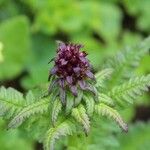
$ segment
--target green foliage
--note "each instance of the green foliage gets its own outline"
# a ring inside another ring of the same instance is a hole
[[[59,99],[56,99],[54,102],[52,110],[52,122],[54,126],[57,120],[58,115],[62,108],[62,104]]]
[[[99,114],[100,115],[104,116],[109,117],[116,121],[123,130],[127,132],[128,130],[127,124],[122,120],[122,118],[118,112],[114,109],[102,103],[101,104],[95,105],[95,112]]]
[[[119,134],[117,138],[119,140],[120,144],[121,145],[115,150],[119,150],[121,146],[121,149],[124,150],[142,150],[149,149],[150,131],[150,123],[148,122],[146,123],[138,122],[134,125],[135,126],[131,125],[130,130],[130,132],[126,135]],[[136,140],[133,139],[137,138],[136,139]]]
[[[123,52],[119,52],[114,59],[111,59],[106,62],[105,66],[110,67],[115,69],[115,70],[112,75],[111,82],[109,82],[111,88],[111,85],[117,84],[122,82],[122,80],[127,79],[134,75],[134,68],[138,66],[141,60],[146,53],[148,53],[149,49],[149,38],[148,38],[145,40],[140,44],[134,48],[128,48],[124,51]]]
[[[54,150],[54,145],[56,140],[57,140],[62,136],[72,135],[74,131],[74,126],[71,122],[67,121],[66,121],[62,123],[55,128],[51,128],[47,131],[44,144],[45,146],[45,150],[50,150],[48,149],[53,150]]]
[[[99,98],[99,102],[100,102],[113,107],[114,105],[115,107],[114,102],[112,98],[108,96],[103,93],[100,93]]]
[[[1,150],[11,150],[13,148],[16,150],[33,150],[34,145],[32,140],[28,139],[27,138],[22,132],[17,129],[13,130],[14,131],[9,131],[9,132],[5,130],[5,126],[6,126],[5,122],[0,119],[0,140]],[[9,143],[8,141],[9,139]]]
[[[1,41],[0,44],[0,64],[2,62],[4,58],[3,57],[2,51],[3,49],[3,45]]]
[[[42,143],[47,131],[53,129],[57,129],[67,118],[71,129],[73,124],[76,128],[75,133],[64,140],[61,140],[54,146],[59,150],[63,147],[69,150],[83,150],[100,149],[104,150],[113,149],[127,149],[136,150],[149,149],[149,123],[130,125],[128,134],[121,133],[115,125],[111,123],[111,119],[115,120],[118,115],[123,116],[124,120],[132,120],[135,114],[135,108],[128,105],[134,102],[139,105],[144,104],[149,108],[149,94],[145,95],[141,98],[138,97],[143,95],[149,86],[149,75],[144,75],[150,72],[149,38],[139,45],[134,46],[135,43],[140,43],[141,40],[149,34],[150,28],[150,17],[149,0],[132,0],[109,0],[79,1],[75,0],[71,1],[61,0],[54,1],[50,0],[43,1],[39,0],[0,0],[0,85],[12,86],[20,90],[20,86],[25,91],[34,88],[31,92],[27,92],[26,97],[20,92],[11,88],[6,89],[3,87],[0,88],[0,116],[4,119],[6,123],[13,127],[20,125],[19,130],[14,130],[4,131],[5,123],[0,128],[0,149],[5,150],[15,149],[18,150],[28,150],[33,149],[28,140],[24,140],[20,134],[28,132],[29,136]],[[99,92],[97,100],[94,100],[90,94],[85,92],[81,92],[79,97],[75,99],[70,96],[67,99],[67,108],[62,107],[57,100],[53,102],[52,99],[54,93],[49,97],[43,97],[45,94],[45,88],[42,84],[47,82],[47,78],[48,70],[51,66],[46,65],[51,58],[55,56],[55,40],[69,41],[81,43],[85,45],[84,49],[88,52],[90,60],[96,73],[96,87]],[[86,125],[82,120],[82,124],[71,115],[72,109],[78,109],[78,112],[84,116],[85,120],[89,117],[90,131],[87,137],[82,133],[79,125]],[[95,106],[105,106],[100,111],[104,111],[107,117],[111,116],[110,122],[103,117],[96,116]],[[111,56],[119,49],[129,45],[134,47],[127,47],[113,58]],[[104,61],[109,56],[110,58],[102,65]],[[46,141],[51,143],[51,139]],[[137,100],[142,99],[140,103]],[[126,107],[125,112],[122,110]],[[79,108],[83,105],[83,109]],[[51,147],[49,143],[47,147]]]
[[[85,30],[92,31],[90,30],[95,30],[102,35],[105,39],[109,41],[111,39],[115,38],[118,34],[120,29],[120,25],[119,23],[121,19],[121,14],[119,10],[115,5],[107,3],[102,3],[104,2],[98,3],[96,0],[94,3],[89,1],[82,1],[80,2],[76,1],[70,2],[62,0],[59,1],[59,3],[54,1],[48,0],[43,2],[39,1],[34,2],[36,1],[25,0],[24,3],[25,3],[30,6],[30,7],[35,14],[35,21],[33,25],[34,33],[36,30],[40,30],[43,32],[47,34],[55,34],[57,31],[59,29],[65,32],[68,32],[72,34],[79,33],[79,31]],[[109,23],[106,19],[108,17],[110,21],[111,19],[111,26]],[[110,30],[112,31],[110,35]],[[89,18],[93,18],[92,20]],[[92,7],[93,9],[90,8]]]
[[[106,69],[104,69],[96,74],[95,76],[97,80],[96,86],[102,88],[103,88],[104,84],[104,81],[110,77],[113,72],[113,69],[111,68],[108,69],[107,67]]]
[[[78,122],[82,125],[86,134],[87,135],[90,129],[90,123],[88,115],[86,114],[86,110],[83,105],[81,105],[77,108],[73,108],[72,111],[72,115],[76,120]]]
[[[20,5],[26,7],[30,10],[25,10],[25,14],[29,14],[29,20],[33,14],[34,19],[31,25],[32,33],[42,33],[42,39],[38,42],[39,46],[44,45],[42,41],[47,41],[47,35],[53,38],[55,36],[56,36],[54,40],[63,40],[69,37],[70,41],[76,41],[74,42],[84,43],[86,47],[84,48],[90,53],[89,57],[95,67],[98,69],[100,63],[105,55],[98,54],[101,52],[105,54],[110,51],[105,51],[106,47],[100,42],[93,37],[93,32],[97,34],[102,37],[102,41],[106,42],[111,44],[112,42],[116,41],[118,36],[121,31],[121,27],[122,13],[118,7],[114,4],[109,2],[99,1],[78,1],[74,0],[71,2],[66,2],[65,0],[53,1],[49,0],[42,2],[38,0],[37,1],[33,0],[22,0]],[[28,80],[34,80],[32,71],[31,78],[26,81],[24,81],[25,86],[32,87],[27,85],[29,82]],[[37,82],[41,80],[41,78],[35,81]],[[55,50],[52,46],[51,51]],[[48,37],[49,42],[52,41]],[[38,78],[35,73],[34,71],[34,75]],[[45,44],[44,50],[47,46]],[[39,51],[35,49],[36,53]],[[51,45],[55,45],[52,42]],[[38,34],[36,37],[40,36]],[[44,76],[42,79],[45,79]],[[93,18],[92,20],[89,18]],[[45,35],[43,38],[43,34]],[[111,34],[110,32],[111,29]],[[44,64],[43,67],[44,69]]]
[[[0,115],[3,116],[4,116],[9,119],[10,118],[15,114],[21,110],[25,105],[25,99],[23,98],[23,94],[12,88],[9,88],[7,89],[3,87],[1,87],[0,90]]]
[[[55,48],[56,50],[55,40],[49,39],[49,37],[44,37],[43,35],[39,35],[39,34],[37,35],[32,37],[32,43],[33,49],[32,53],[33,53],[31,62],[32,63],[27,66],[27,70],[29,74],[29,75],[22,78],[21,82],[22,86],[26,88],[26,89],[30,89],[36,87],[34,86],[40,85],[44,83],[47,83],[47,78],[48,80],[47,74],[50,66],[48,65],[46,65],[51,58],[55,55]]]
[[[87,95],[88,96],[85,95],[83,99],[85,100],[87,113],[90,117],[91,116],[93,115],[95,102],[94,101],[91,97]]]
[[[127,82],[126,82],[123,84],[119,86],[116,86],[108,93],[110,97],[111,97],[118,102],[118,103],[123,104],[123,100],[129,103],[133,103],[133,100],[135,100],[146,91],[148,91],[148,87],[150,86],[150,75],[146,75],[148,76],[136,77],[132,78]]]
[[[66,114],[70,114],[72,109],[74,106],[75,105],[77,105],[74,103],[80,103],[82,97],[81,96],[75,97],[77,98],[72,97],[72,96],[68,91],[67,95],[68,93],[68,96],[66,104],[66,109],[65,107]],[[81,95],[83,94],[79,91],[80,94],[78,95],[82,94]],[[81,97],[81,98],[80,99],[80,97]]]
[[[127,48],[127,49],[123,51],[118,53],[113,59],[108,59],[108,60],[104,66],[109,68],[113,68],[114,70],[111,77],[111,81],[109,81],[109,86],[113,85],[114,86],[116,84],[124,82],[122,81],[128,79],[135,74],[135,70],[134,68],[138,67],[141,60],[145,55],[146,54],[148,54],[150,45],[149,44],[150,38],[145,39],[143,42],[139,44],[135,47],[131,48]]]
[[[124,0],[124,3],[128,10],[131,15],[135,15],[136,17],[140,12],[140,16],[139,14],[137,21],[137,24],[136,24],[139,29],[149,31],[150,22],[148,18],[150,17],[150,11],[148,6],[150,5],[150,1],[148,0],[146,0],[141,3],[141,1],[139,0],[135,0],[134,2],[129,0]]]
[[[49,100],[48,98],[44,98],[42,99],[37,102],[32,104],[25,107],[12,119],[8,125],[8,128],[15,128],[19,126],[21,124],[28,118],[33,115],[39,114],[43,114],[44,112],[48,111],[48,105],[49,107],[48,103],[49,105]]]
[[[78,134],[77,136],[71,137],[69,138],[68,149],[78,150],[90,150],[94,149],[95,150],[100,149],[105,150],[114,148],[114,149],[119,147],[119,143],[117,138],[116,138],[115,134],[118,134],[118,131],[120,134],[124,134],[125,133],[120,132],[112,122],[108,122],[108,120],[106,120],[102,117],[95,117],[94,122],[92,124],[90,134],[86,137]],[[112,133],[113,131],[113,135]],[[125,135],[127,135],[126,133]],[[71,142],[72,140],[72,144]]]
[[[3,55],[4,59],[3,63],[0,63],[0,69],[1,67],[0,76],[0,80],[9,79],[10,79],[21,73],[25,67],[28,61],[29,63],[30,51],[30,43],[29,36],[30,38],[29,31],[29,24],[27,18],[23,16],[20,16],[6,21],[0,24],[0,40],[3,44]],[[13,36],[16,35],[18,36]],[[20,33],[18,34],[16,33]]]
[[[47,89],[46,93],[40,92],[45,90],[45,86],[42,86],[35,92],[30,91],[24,96],[19,92],[11,88],[5,89],[3,86],[0,91],[1,113],[4,119],[10,120],[7,128],[15,128],[19,126],[22,128],[26,128],[26,130],[32,133],[37,131],[38,128],[39,134],[36,138],[43,142],[45,138],[44,144],[45,150],[49,149],[53,150],[56,141],[62,136],[81,134],[80,127],[84,129],[85,134],[90,136],[90,129],[93,128],[93,120],[99,116],[104,116],[109,118],[113,120],[126,132],[128,131],[128,127],[121,116],[118,110],[118,106],[125,106],[124,101],[131,102],[135,99],[142,95],[146,91],[147,91],[150,84],[150,75],[138,77],[133,76],[132,78],[128,77],[129,79],[125,80],[123,72],[131,71],[131,66],[134,70],[135,65],[131,65],[127,63],[133,64],[133,61],[126,62],[128,65],[125,66],[125,71],[119,66],[123,66],[124,61],[120,60],[115,67],[111,68],[106,68],[96,74],[96,83],[95,90],[99,90],[97,96],[93,97],[93,93],[84,91],[83,92],[79,91],[80,92],[79,96],[75,98],[68,94],[66,107],[62,106],[61,102],[59,98],[56,93],[47,94]],[[148,38],[138,46],[140,52],[142,50],[140,57],[143,56],[143,50],[147,51],[149,47],[149,43],[148,42],[150,38]],[[131,58],[132,54],[131,51],[126,51],[125,54],[123,52],[121,58]],[[119,81],[116,76],[117,81],[112,85],[110,87],[110,82],[111,84],[115,73],[118,73]],[[134,58],[139,58],[139,52],[134,54]],[[135,59],[136,64],[141,59]],[[45,132],[47,133],[44,139]],[[57,89],[58,87],[54,87]]]

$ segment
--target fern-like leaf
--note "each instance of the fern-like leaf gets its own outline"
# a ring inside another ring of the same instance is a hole
[[[70,92],[67,92],[66,106],[65,109],[66,115],[70,114],[72,109],[75,105],[75,97],[73,96],[72,95]]]
[[[95,74],[97,75],[95,75],[96,79],[97,83],[96,82],[96,87],[103,87],[104,85],[104,81],[110,77],[113,72],[113,69],[111,68],[107,68],[105,69],[104,69],[101,71]]]
[[[109,83],[109,88],[111,88],[113,86],[123,82],[123,81],[128,79],[132,76],[134,75],[134,68],[136,68],[139,64],[141,60],[146,53],[148,53],[150,46],[150,37],[149,37],[139,44],[137,46],[129,48],[129,47],[124,50],[125,51],[119,52],[116,56],[116,57],[108,59],[108,63],[107,61],[104,67],[109,67],[114,69],[114,72],[112,73],[112,77]]]
[[[56,99],[53,104],[52,113],[52,122],[54,126],[55,126],[55,125],[58,115],[62,108],[62,104],[59,99]]]
[[[74,102],[75,104],[73,105],[78,106],[82,100],[83,96],[83,91],[82,90],[78,90],[78,95],[79,96],[75,97]]]
[[[72,111],[72,115],[76,120],[78,122],[83,126],[86,136],[89,132],[90,128],[90,123],[88,115],[87,116],[86,111],[83,105],[81,105],[77,108],[74,108]]]
[[[98,98],[99,102],[103,103],[110,106],[114,106],[114,102],[113,102],[112,98],[103,93],[100,93]]]
[[[31,116],[37,114],[42,114],[47,111],[48,111],[49,101],[49,99],[47,98],[43,98],[45,99],[40,99],[42,100],[38,101],[37,102],[32,104],[25,107],[12,119],[8,125],[8,128],[15,128],[21,125],[23,122],[24,121]]]
[[[133,100],[138,99],[136,98],[144,93],[142,92],[148,91],[148,86],[150,86],[150,75],[145,76],[132,78],[127,82],[119,86],[116,86],[108,93],[110,97],[111,97],[118,102],[122,103],[121,101],[123,100],[129,102],[129,103],[133,103]]]
[[[62,136],[72,135],[73,131],[74,133],[75,128],[73,124],[73,123],[70,122],[70,121],[66,121],[62,123],[58,126],[54,128],[50,128],[47,132],[45,138],[44,145],[44,149],[47,150],[54,150],[55,141],[61,137]]]
[[[19,111],[25,106],[25,99],[23,98],[23,94],[12,88],[10,88],[6,89],[5,87],[1,87],[0,90],[0,113],[2,117],[3,115],[3,117],[8,119],[18,112]]]
[[[86,109],[89,116],[92,116],[93,115],[95,102],[93,98],[94,97],[88,96],[85,95],[84,98],[84,100],[86,104]]]
[[[103,104],[105,103],[102,103],[95,105],[95,112],[99,115],[100,115],[112,118],[113,120],[117,122],[117,123],[123,130],[127,132],[128,130],[127,124],[125,123],[120,115],[116,110],[112,108],[107,105]]]
[[[35,102],[36,99],[32,91],[29,91],[26,95],[26,101],[27,105],[29,105]]]

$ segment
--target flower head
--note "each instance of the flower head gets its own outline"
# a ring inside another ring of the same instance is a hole
[[[83,48],[83,45],[79,44],[66,44],[62,42],[59,42],[58,44],[57,55],[52,61],[54,61],[54,66],[50,71],[50,77],[55,77],[54,82],[59,85],[61,91],[59,95],[61,96],[61,99],[63,103],[65,102],[66,92],[66,90],[70,90],[71,92],[74,96],[78,96],[78,88],[85,90],[94,91],[91,86],[89,82],[90,80],[94,80],[95,79],[94,75],[91,71],[91,66],[88,59],[86,58],[87,54],[85,51],[80,51],[81,48]],[[49,89],[52,89],[52,82],[50,86],[51,88]]]

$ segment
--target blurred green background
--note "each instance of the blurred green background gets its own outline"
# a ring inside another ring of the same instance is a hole
[[[61,40],[65,42],[72,42],[81,43],[85,45],[84,49],[89,53],[89,58],[93,66],[95,71],[100,70],[102,65],[107,57],[114,55],[118,51],[123,48],[137,44],[144,38],[148,36],[150,32],[150,0],[69,0],[0,0],[0,85],[9,86],[16,88],[20,91],[25,92],[29,89],[47,81],[48,71],[51,66],[47,64],[49,60],[54,57],[56,49],[56,40]],[[138,101],[134,107],[132,106],[123,112],[124,117],[131,123],[131,130],[128,135],[116,134],[117,142],[115,149],[126,150],[148,150],[150,147],[149,140],[150,142],[150,125],[149,121],[150,115],[150,95],[148,94]],[[4,130],[4,122],[0,120],[0,150],[11,150],[12,148],[16,150],[27,150],[42,149],[40,145],[25,136],[24,134],[17,130],[10,132]],[[140,67],[137,70],[137,74],[143,74],[150,73],[150,56],[145,56],[141,63]],[[105,147],[107,150],[107,142]],[[110,146],[109,149],[113,149],[113,145],[112,148]]]

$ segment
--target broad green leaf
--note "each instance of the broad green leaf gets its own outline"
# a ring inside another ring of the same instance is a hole
[[[4,62],[0,64],[0,80],[9,79],[10,79],[20,74],[25,68],[27,62],[30,57],[30,41],[29,28],[29,24],[27,18],[23,16],[22,16],[11,19],[9,19],[0,24],[0,41],[4,44],[3,53],[5,60]]]
[[[54,63],[48,64],[49,60],[53,58],[55,56],[56,46],[56,41],[51,39],[48,38],[50,37],[46,37],[40,34],[36,34],[36,35],[32,37],[32,42],[33,48],[32,46],[33,52],[32,63],[27,66],[27,70],[29,73],[29,75],[23,78],[21,82],[21,83],[26,89],[35,87],[36,86],[45,83],[47,83],[48,79],[48,75],[49,71],[53,64]]]

